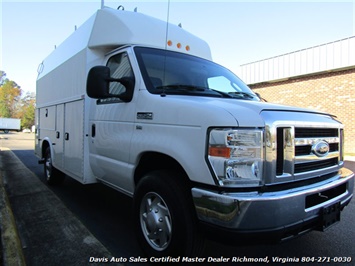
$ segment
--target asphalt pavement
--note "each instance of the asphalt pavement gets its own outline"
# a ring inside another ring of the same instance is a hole
[[[110,253],[65,206],[58,197],[39,180],[16,156],[11,150],[1,147],[0,166],[0,198],[1,244],[0,249],[2,250],[0,264],[7,266],[20,265],[101,265],[100,258],[110,259],[114,258]],[[120,265],[118,262],[114,265]]]
[[[0,251],[0,265],[10,266],[15,265],[83,265],[95,265],[110,264],[105,260],[116,259],[90,232],[81,222],[46,185],[41,182],[17,157],[12,151],[6,148],[0,148],[0,232],[1,236]],[[355,157],[347,157],[346,160],[355,161]],[[110,263],[116,265],[124,265],[120,263]]]

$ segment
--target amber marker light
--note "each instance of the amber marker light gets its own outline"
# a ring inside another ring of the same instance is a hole
[[[210,156],[221,157],[228,158],[230,157],[231,149],[227,147],[209,147],[209,154]]]

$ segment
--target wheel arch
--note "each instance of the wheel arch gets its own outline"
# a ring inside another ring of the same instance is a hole
[[[166,170],[173,171],[179,173],[179,177],[181,177],[181,179],[185,184],[189,185],[191,181],[190,180],[186,172],[179,162],[172,157],[168,155],[162,153],[154,152],[146,152],[141,155],[139,162],[134,173],[134,185],[136,186],[143,177],[148,173],[153,171],[162,170]]]
[[[48,138],[46,138],[42,141],[41,150],[41,155],[43,159],[45,155],[45,153],[48,147],[50,147],[50,150],[52,158],[53,158],[53,150],[51,146],[50,142]]]

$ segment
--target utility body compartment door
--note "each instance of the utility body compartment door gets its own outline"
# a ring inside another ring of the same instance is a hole
[[[55,141],[54,152],[55,164],[57,168],[63,168],[64,164],[64,145],[63,141],[64,121],[64,104],[60,104],[56,106],[56,118],[55,135],[55,139],[52,140]]]
[[[65,109],[64,130],[62,138],[64,142],[64,169],[74,175],[73,177],[81,181],[83,177],[83,170],[84,148],[83,144],[84,138],[83,124],[84,122],[84,99],[81,100],[65,103]]]

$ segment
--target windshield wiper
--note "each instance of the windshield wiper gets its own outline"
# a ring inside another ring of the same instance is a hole
[[[255,96],[252,94],[244,92],[234,91],[236,92],[229,92],[227,93],[233,97],[236,96],[242,96],[244,98],[253,99]]]
[[[211,89],[211,90],[220,94],[225,97],[230,98],[240,98],[249,99],[253,99],[254,97],[253,95],[249,93],[236,91],[234,92],[225,92],[213,89]],[[240,96],[242,97],[237,97]]]
[[[211,89],[211,91],[213,91],[217,93],[218,93],[224,97],[229,98],[235,98],[233,96],[226,92],[218,91],[220,90]]]
[[[200,92],[204,92],[209,89],[206,88],[192,85],[182,85],[179,84],[175,85],[171,85],[159,86],[155,88],[158,89],[162,89],[161,96],[164,97],[166,96],[166,92],[171,91],[171,92],[186,93]]]
[[[167,94],[165,93],[169,91],[173,92],[173,91],[186,93],[187,92],[204,92],[207,96],[208,94],[211,96],[218,94],[226,98],[236,98],[253,99],[254,97],[253,95],[245,92],[237,92],[239,91],[231,92],[225,92],[213,89],[211,89],[199,86],[193,85],[173,84],[175,85],[171,85],[159,86],[155,88],[157,89],[161,89],[162,91],[161,95],[164,96]],[[237,96],[242,96],[240,97]]]
[[[160,86],[156,87],[156,89],[171,90],[171,89],[175,90],[192,91],[205,91],[209,89],[205,89],[207,88],[191,85],[184,85],[179,84],[175,85],[170,85]]]

